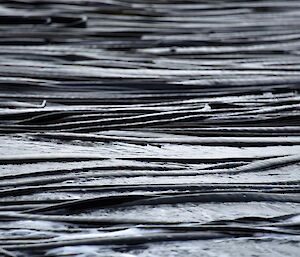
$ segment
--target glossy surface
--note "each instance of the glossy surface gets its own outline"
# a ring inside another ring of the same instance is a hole
[[[0,2],[0,255],[8,256],[153,257],[207,257],[298,256],[299,244],[300,199],[299,195],[300,135],[299,113],[300,51],[300,4],[297,0],[256,1],[96,0],[77,1],[55,0],[16,0]]]

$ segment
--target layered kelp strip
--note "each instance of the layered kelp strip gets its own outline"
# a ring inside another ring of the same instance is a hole
[[[132,256],[163,257],[184,256],[297,256],[299,249],[299,220],[300,107],[299,87],[300,77],[300,4],[296,0],[256,1],[222,0],[218,1],[140,0],[17,0],[9,1],[1,0],[0,5],[0,217],[0,256],[108,256],[123,257]]]

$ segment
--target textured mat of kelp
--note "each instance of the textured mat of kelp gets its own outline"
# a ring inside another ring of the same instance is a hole
[[[300,172],[300,98],[298,93],[300,80],[300,2],[296,0],[249,1],[105,0],[0,0],[0,256],[68,256],[161,257],[229,256],[233,257],[254,256],[298,256],[300,243]]]

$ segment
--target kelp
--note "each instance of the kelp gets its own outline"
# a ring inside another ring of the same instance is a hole
[[[300,102],[299,93],[300,71],[299,51],[300,43],[300,4],[295,0],[256,1],[226,0],[215,1],[145,0],[14,0],[10,1],[2,0],[0,4],[0,215],[0,255],[7,256],[181,256],[266,256],[275,255],[294,256],[299,243],[299,200]]]

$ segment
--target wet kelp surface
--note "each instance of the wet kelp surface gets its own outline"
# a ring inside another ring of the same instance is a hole
[[[184,256],[297,256],[299,252],[300,199],[299,194],[300,128],[299,124],[300,40],[300,2],[295,0],[275,1],[229,1],[88,0],[84,1],[48,0],[2,0],[0,6],[0,154],[0,248],[1,256],[68,256],[163,257]]]

